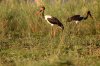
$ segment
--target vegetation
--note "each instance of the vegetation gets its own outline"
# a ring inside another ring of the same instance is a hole
[[[39,9],[35,4],[31,2],[27,2],[16,0],[2,1],[0,0],[1,1],[0,4],[0,66],[100,66],[100,9],[100,0],[91,0],[87,1],[83,0],[68,0],[66,3],[62,4],[58,2],[54,4],[51,5],[45,1],[46,3],[44,4],[46,8],[45,14],[53,15],[54,16],[58,18],[63,24],[65,28],[63,32],[60,30],[58,26],[54,26],[55,29],[56,27],[56,35],[53,37],[51,37],[51,27],[43,18],[42,20],[40,16],[35,15],[36,11]],[[66,21],[68,17],[73,15],[75,14],[79,14],[85,16],[88,10],[90,10],[94,18],[94,20],[93,20],[90,18],[89,18],[85,21],[83,21],[76,25],[75,23],[70,23]]]

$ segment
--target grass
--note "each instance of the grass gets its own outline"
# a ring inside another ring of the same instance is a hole
[[[45,14],[49,14],[54,16],[58,18],[64,25],[65,28],[63,32],[56,26],[53,27],[56,28],[57,28],[57,32],[55,36],[55,37],[52,38],[50,33],[51,31],[51,26],[48,24],[47,24],[45,20],[40,17],[35,15],[36,11],[39,9],[36,5],[36,4],[28,2],[29,3],[25,3],[24,1],[19,2],[14,0],[10,0],[8,1],[1,1],[0,4],[0,66],[100,66],[100,18],[100,1],[98,0],[91,0],[86,2],[82,1],[76,1],[70,0],[64,4],[57,3],[52,5],[50,5],[50,3],[45,4],[46,9]],[[85,21],[83,21],[77,25],[76,25],[73,23],[69,23],[66,21],[68,17],[73,15],[76,14],[80,14],[84,16],[89,9],[91,11],[93,16],[96,19],[92,20],[93,19],[89,18]]]

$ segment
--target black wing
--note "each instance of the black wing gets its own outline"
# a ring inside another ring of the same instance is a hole
[[[69,23],[71,21],[77,20],[80,21],[85,17],[81,17],[80,15],[75,15],[69,18],[68,19]]]
[[[67,21],[70,22],[74,20],[76,20],[81,16],[79,15],[75,15],[73,16],[68,18]]]
[[[47,18],[50,23],[55,24],[59,26],[63,29],[64,29],[64,27],[62,23],[55,17],[51,17],[53,18]]]
[[[72,20],[76,20],[80,18],[80,15],[75,15],[71,17]]]

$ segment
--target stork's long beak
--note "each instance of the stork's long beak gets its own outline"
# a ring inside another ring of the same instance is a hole
[[[39,14],[43,11],[41,10],[40,10],[36,12],[36,15],[41,15]]]
[[[89,14],[92,19],[93,19],[93,16],[90,14]]]
[[[91,14],[90,12],[89,15],[92,19],[94,19],[92,15]]]
[[[94,20],[96,20],[96,18],[90,14],[90,17]]]

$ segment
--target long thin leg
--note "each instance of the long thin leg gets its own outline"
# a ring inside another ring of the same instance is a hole
[[[57,31],[57,27],[55,27],[54,30],[54,38],[55,36]]]
[[[52,26],[51,29],[51,37],[55,37],[56,33],[56,29]]]
[[[53,37],[53,27],[51,27],[51,37]]]
[[[75,35],[79,34],[78,33],[78,29],[79,30],[77,26],[79,24],[76,24],[75,27],[76,30]]]

